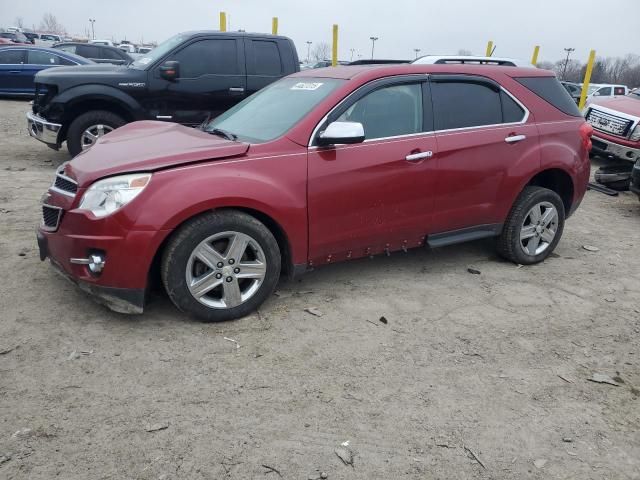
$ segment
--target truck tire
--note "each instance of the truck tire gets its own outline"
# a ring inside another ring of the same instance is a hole
[[[215,322],[236,319],[252,313],[273,293],[279,279],[281,267],[281,256],[278,244],[270,231],[254,217],[239,211],[230,210],[206,213],[190,220],[175,232],[164,250],[161,263],[161,277],[168,295],[178,309],[202,321]]]
[[[516,200],[507,218],[497,242],[498,253],[505,258],[517,264],[528,265],[538,263],[545,259],[552,253],[562,236],[565,219],[564,205],[558,194],[551,190],[536,186],[528,186],[521,193]]]
[[[98,138],[108,133],[125,124],[127,122],[118,115],[109,111],[101,110],[94,110],[83,113],[73,120],[67,132],[67,149],[73,158],[82,151],[92,146]]]

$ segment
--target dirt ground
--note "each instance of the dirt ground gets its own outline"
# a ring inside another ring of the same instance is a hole
[[[580,209],[569,221],[555,255],[541,265],[520,268],[496,258],[490,241],[432,250],[422,250],[325,267],[285,285],[253,316],[222,324],[201,324],[181,316],[166,298],[154,298],[143,316],[123,316],[104,309],[39,261],[34,231],[40,217],[39,199],[51,183],[56,165],[69,158],[66,151],[55,152],[27,137],[24,116],[28,102],[0,100],[0,479],[298,479],[319,478],[340,479],[640,479],[640,201],[628,192],[616,198],[589,191]],[[618,386],[587,381],[595,372],[614,378]],[[324,314],[318,318],[303,310],[314,306]],[[335,449],[347,459],[353,454],[353,465],[344,465]],[[469,266],[481,271],[480,275],[468,273]],[[599,247],[599,251],[586,251],[584,245]]]

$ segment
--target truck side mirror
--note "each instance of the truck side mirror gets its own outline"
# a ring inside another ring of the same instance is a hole
[[[159,67],[160,75],[163,78],[169,81],[175,81],[179,78],[180,72],[180,65],[178,61],[167,61]]]

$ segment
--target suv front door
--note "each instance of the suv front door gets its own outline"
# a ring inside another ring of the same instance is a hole
[[[209,116],[216,117],[244,98],[246,89],[246,74],[244,58],[244,46],[241,39],[220,37],[216,38],[197,39],[169,55],[150,73],[149,100],[151,118],[169,120],[189,125],[198,125]],[[167,61],[179,61],[179,77],[174,81],[163,79],[160,75],[159,67]]]
[[[363,123],[366,140],[360,144],[325,147],[310,146],[308,159],[309,258],[315,265],[343,259],[360,257],[422,245],[431,221],[435,173],[436,142],[433,132],[428,86],[424,75],[387,80],[363,87],[351,96],[349,100],[332,112],[318,131],[323,131],[329,123],[337,120]]]
[[[496,83],[484,77],[464,75],[431,75],[431,87],[436,135],[439,152],[437,160],[438,180],[435,190],[433,228],[435,233],[451,232],[481,236],[493,234],[505,218],[519,188],[521,179],[517,172],[530,171],[539,165],[538,131],[525,108]],[[469,227],[470,232],[454,232]]]

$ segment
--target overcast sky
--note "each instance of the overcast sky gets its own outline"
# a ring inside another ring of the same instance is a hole
[[[70,33],[82,35],[89,27],[88,18],[95,18],[96,38],[125,38],[137,42],[141,39],[161,41],[178,32],[199,29],[218,29],[220,11],[228,12],[231,30],[243,29],[247,31],[270,32],[272,16],[279,16],[279,33],[290,37],[295,41],[301,60],[306,57],[306,41],[331,43],[331,25],[337,23],[340,28],[339,54],[340,60],[349,60],[352,48],[365,58],[371,57],[371,36],[380,37],[375,46],[375,58],[410,58],[414,56],[413,48],[421,48],[421,53],[457,53],[459,49],[469,50],[475,54],[484,54],[488,39],[497,45],[494,55],[530,59],[534,44],[541,45],[540,61],[553,61],[564,57],[564,47],[575,47],[574,57],[585,62],[590,48],[595,48],[599,56],[617,56],[629,53],[640,53],[640,1],[634,0],[555,0],[525,2],[516,0],[333,0],[311,1],[271,0],[100,0],[0,0],[0,26],[10,26],[18,16],[23,18],[26,26],[38,25],[43,13],[51,11]]]

